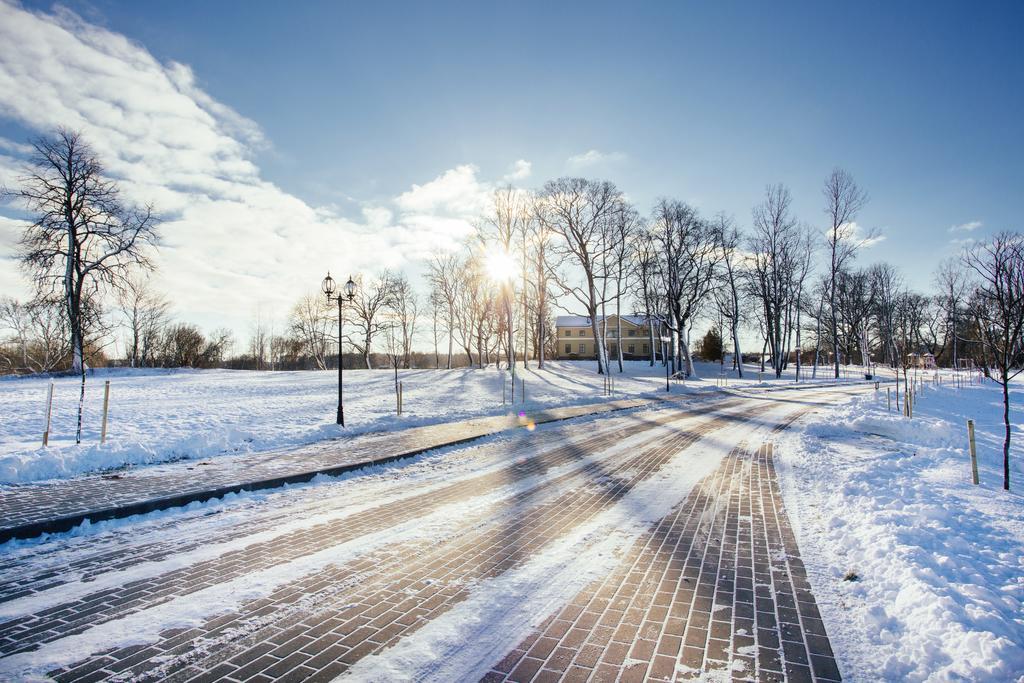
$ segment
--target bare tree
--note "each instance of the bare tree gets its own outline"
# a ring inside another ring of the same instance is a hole
[[[528,196],[510,185],[494,191],[491,206],[478,229],[478,234],[488,257],[495,260],[494,265],[504,269],[523,258],[521,254],[517,257],[516,252],[527,234],[530,215]],[[490,272],[487,276],[499,278],[503,335],[506,361],[514,379],[517,354],[515,343],[516,334],[514,310],[516,278],[514,273],[510,271],[500,273]],[[525,327],[525,317],[522,322]]]
[[[437,289],[431,286],[428,296],[427,302],[429,307],[431,318],[431,326],[434,354],[434,368],[440,368],[440,360],[439,343],[442,326],[444,302]]]
[[[690,351],[689,335],[693,322],[707,303],[723,256],[716,225],[702,219],[692,207],[680,201],[661,199],[656,206],[650,224],[650,234],[655,243],[659,261],[656,271],[665,311],[663,323],[671,335],[671,355],[674,373],[682,369],[686,377],[694,376],[695,372]],[[686,362],[681,368],[680,361]]]
[[[838,378],[840,373],[839,362],[838,324],[836,304],[836,280],[839,274],[854,257],[858,249],[875,237],[875,232],[860,237],[856,234],[854,221],[858,213],[867,203],[867,194],[861,190],[849,173],[843,169],[835,168],[826,179],[823,190],[826,201],[826,213],[830,223],[826,231],[825,241],[829,256],[829,285],[828,290],[830,317],[829,321],[833,344],[836,351],[834,362],[835,377]]]
[[[393,276],[386,270],[369,282],[364,282],[361,276],[357,276],[357,293],[351,305],[347,307],[353,311],[358,335],[350,341],[363,357],[366,369],[372,369],[371,355],[373,340],[387,325],[382,315],[390,305],[393,293]]]
[[[122,288],[117,293],[117,301],[127,333],[126,346],[126,354],[130,367],[137,367],[143,364],[156,338],[167,321],[170,309],[170,302],[160,293],[154,290],[149,279],[140,275],[127,277]]]
[[[312,361],[317,369],[323,370],[327,368],[327,355],[330,342],[333,338],[332,331],[334,327],[331,317],[331,307],[324,297],[314,294],[306,294],[292,307],[288,321],[290,333],[301,343],[301,347]]]
[[[634,270],[630,262],[633,252],[633,243],[642,229],[644,223],[635,208],[621,201],[613,215],[610,231],[611,246],[608,252],[610,267],[606,268],[608,278],[612,283],[614,290],[613,296],[615,303],[617,328],[615,332],[617,355],[618,372],[623,373],[623,346],[621,320],[623,295],[627,293]]]
[[[72,370],[81,375],[76,444],[81,442],[81,421],[85,390],[84,333],[83,303],[89,296],[107,288],[120,289],[132,269],[151,267],[146,248],[156,244],[155,219],[150,207],[139,209],[130,207],[121,200],[116,184],[105,177],[99,159],[78,133],[62,129],[53,138],[40,138],[33,143],[34,153],[16,191],[2,193],[20,199],[34,218],[21,237],[21,261],[41,293],[60,292],[66,309],[72,355]]]
[[[890,367],[897,368],[901,364],[896,343],[896,322],[897,308],[903,289],[902,279],[895,267],[887,263],[873,265],[869,270],[872,303],[881,347]]]
[[[262,371],[272,357],[270,348],[273,337],[273,332],[263,314],[261,305],[257,305],[255,316],[250,329],[250,351],[256,371]]]
[[[1009,455],[1011,438],[1009,382],[1024,370],[1024,237],[1017,233],[1004,232],[964,253],[963,261],[976,278],[969,309],[977,324],[979,341],[986,350],[985,357],[990,359],[989,375],[1002,387],[1004,432],[1003,451],[1004,489],[1009,491],[1010,483]]]
[[[448,338],[446,368],[451,370],[453,353],[454,335],[456,328],[456,306],[460,297],[459,287],[462,280],[460,276],[461,260],[458,255],[452,253],[438,252],[432,256],[428,266],[428,277],[434,297],[443,302],[444,308],[444,323]]]
[[[952,357],[952,368],[959,368],[959,350],[961,313],[969,290],[969,279],[963,268],[962,263],[955,259],[947,259],[940,264],[934,276],[934,283],[939,292],[939,302],[945,316],[944,346],[950,346]]]
[[[529,232],[527,246],[524,252],[527,256],[527,265],[524,271],[530,274],[534,292],[532,307],[534,322],[534,339],[538,369],[543,370],[545,361],[546,338],[557,333],[557,328],[549,323],[551,294],[550,289],[549,253],[551,238],[551,233],[537,216],[537,202],[530,204],[535,216],[528,223]]]
[[[657,284],[659,260],[652,233],[648,230],[641,230],[634,241],[632,258],[633,274],[634,298],[645,318],[648,330],[649,342],[649,364],[653,367],[656,361],[655,323],[659,302],[657,292]]]
[[[4,298],[0,303],[0,329],[6,329],[13,334],[9,341],[18,347],[16,364],[14,356],[9,357],[10,369],[21,369],[37,372],[49,372],[66,365],[70,355],[70,338],[62,301],[42,298],[24,304],[11,298]]]
[[[595,343],[599,374],[605,374],[608,369],[607,355],[599,318],[599,310],[605,302],[601,285],[607,274],[603,269],[610,244],[607,236],[614,216],[623,201],[621,192],[610,182],[567,177],[547,182],[538,197],[538,218],[553,237],[549,251],[551,256],[548,268],[552,281],[562,294],[573,298],[586,310]],[[578,268],[582,275],[582,280],[562,271],[562,265]]]
[[[409,369],[412,365],[412,346],[419,314],[419,303],[418,296],[405,276],[399,275],[392,279],[391,291],[388,306],[397,329],[403,367]]]
[[[12,340],[20,349],[20,368],[30,368],[29,353],[29,345],[32,338],[32,332],[33,322],[30,307],[10,297],[3,297],[0,301],[0,329],[5,329],[13,333]]]
[[[753,209],[753,234],[749,241],[752,254],[751,266],[747,272],[750,290],[761,305],[765,326],[767,345],[771,352],[772,364],[776,377],[781,377],[785,367],[797,290],[803,286],[801,279],[807,273],[802,261],[804,257],[803,241],[796,220],[791,211],[791,194],[783,184],[767,186],[764,201]]]
[[[741,346],[739,336],[739,329],[742,318],[740,296],[743,271],[739,248],[741,237],[733,219],[720,212],[714,219],[716,233],[719,237],[722,256],[721,284],[716,295],[717,307],[724,323],[728,323],[729,331],[733,346],[733,354],[738,376],[743,377]]]
[[[460,336],[460,343],[466,353],[469,365],[474,366],[473,350],[476,349],[478,367],[483,368],[488,364],[492,346],[495,341],[492,337],[499,328],[503,316],[499,304],[499,294],[493,281],[485,275],[479,254],[469,256],[461,262],[458,272],[460,280],[457,290],[458,300],[455,308],[456,316],[456,327]]]

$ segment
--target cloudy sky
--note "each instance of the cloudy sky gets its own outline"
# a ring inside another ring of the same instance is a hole
[[[835,164],[848,168],[872,196],[858,223],[885,236],[864,258],[900,264],[914,286],[926,287],[935,264],[967,242],[1001,229],[1019,229],[1024,202],[1024,59],[1018,34],[1024,14],[1019,3],[789,4],[786,8],[738,3],[702,8],[682,4],[522,3],[487,9],[482,3],[122,3],[107,1],[14,4],[0,0],[0,183],[15,184],[27,140],[62,125],[82,130],[131,200],[154,203],[163,217],[159,278],[180,317],[210,327],[229,324],[242,334],[257,310],[282,318],[298,295],[316,288],[326,269],[341,275],[390,267],[417,271],[425,253],[460,240],[493,187],[510,181],[528,188],[565,173],[612,179],[646,212],[659,195],[686,199],[708,213],[727,211],[745,225],[767,182],[783,182],[791,187],[800,219],[822,226],[821,181]],[[12,259],[20,225],[15,207],[0,207],[0,294],[25,295],[25,282]]]

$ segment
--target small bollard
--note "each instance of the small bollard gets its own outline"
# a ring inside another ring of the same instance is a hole
[[[886,394],[887,398],[887,411],[891,413],[891,396],[890,389],[888,386],[887,388]]]
[[[521,381],[521,387],[522,403],[526,404],[526,396],[525,379],[524,377]]]
[[[979,478],[976,453],[975,436],[975,428],[974,421],[969,419],[967,422],[969,441],[969,447],[972,470],[972,480],[974,485],[979,485]]]
[[[42,440],[42,444],[44,447],[48,445],[48,441],[50,430],[52,410],[52,401],[54,386],[53,381],[49,385],[47,399],[46,416],[45,427]]]
[[[104,395],[102,416],[101,439],[101,445],[105,443],[107,431],[110,386],[110,382],[108,379],[104,384]]]

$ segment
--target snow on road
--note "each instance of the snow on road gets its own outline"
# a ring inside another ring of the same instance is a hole
[[[218,370],[100,370],[88,377],[83,443],[76,447],[74,439],[78,387],[76,378],[5,378],[0,381],[0,484],[68,477],[89,471],[185,458],[204,458],[228,453],[257,452],[285,448],[359,432],[394,429],[476,416],[504,414],[510,408],[502,403],[503,385],[509,391],[507,375],[494,369],[404,370],[398,374],[403,384],[403,417],[396,417],[392,371],[346,371],[346,431],[334,424],[337,401],[337,376],[335,372],[261,372]],[[590,362],[550,362],[544,372],[519,370],[519,379],[525,379],[528,409],[597,402],[605,399],[603,381]],[[664,369],[642,362],[628,362],[625,374],[615,376],[616,397],[655,395],[664,391]],[[48,382],[55,383],[53,418],[49,448],[41,447]],[[107,443],[99,445],[104,379],[112,383]],[[673,392],[714,389],[715,381],[705,380],[675,384]],[[710,378],[719,375],[718,364],[699,366],[700,375]],[[743,384],[756,383],[756,371]]]
[[[591,581],[610,572],[639,537],[683,500],[700,480],[714,470],[733,446],[741,442],[757,443],[769,433],[772,417],[777,417],[780,408],[768,409],[765,422],[744,422],[720,430],[682,450],[654,476],[637,485],[618,504],[594,517],[518,568],[477,585],[469,597],[453,609],[381,653],[363,658],[340,679],[362,681],[479,680],[499,658],[520,643],[546,616],[556,611]]]
[[[174,513],[110,523],[89,543],[66,545],[73,535],[60,535],[43,540],[5,544],[27,564],[8,570],[26,575],[27,566],[43,571],[135,544],[148,551],[152,542],[188,548],[197,534],[210,534],[211,542],[151,563],[141,551],[135,565],[121,571],[101,568],[87,579],[72,576],[62,585],[4,603],[0,621],[40,612],[93,593],[203,562],[257,542],[274,539],[333,520],[342,519],[374,506],[430,495],[440,489],[509,466],[509,447],[516,441],[515,461],[533,458],[560,445],[603,433],[611,433],[637,421],[637,415],[585,420],[571,425],[543,425],[532,433],[533,445],[521,437],[498,436],[473,446],[447,450],[403,466],[392,465],[375,472],[289,488],[274,494],[248,494],[225,501],[178,511],[180,524],[164,524]],[[594,475],[576,475],[590,464],[622,459],[642,445],[685,431],[688,425],[709,416],[682,415],[660,426],[649,422],[655,411],[648,411],[642,431],[535,476],[526,476],[451,504],[397,526],[336,543],[316,552],[96,625],[83,632],[43,644],[38,649],[0,659],[0,676],[40,676],[58,666],[80,661],[87,653],[154,641],[166,628],[198,626],[207,618],[237,608],[242,602],[267,595],[275,588],[333,564],[348,562],[384,545],[399,546],[417,539],[439,543],[469,518],[482,515],[490,525],[501,525],[524,511],[506,502],[519,494],[544,487],[543,495],[530,499],[533,506],[593,483]],[[562,581],[546,581],[547,601],[585,578],[582,561],[614,561],[613,550],[630,541],[689,492],[689,488],[721,459],[726,447],[715,440],[715,446],[687,450],[609,510],[575,532],[509,580],[531,585],[541,575],[551,578],[557,569]],[[251,525],[253,531],[218,543],[211,539]],[[503,584],[485,584],[474,589],[486,597]],[[231,521],[203,516],[204,509],[228,516]],[[742,405],[711,413],[742,414]],[[261,517],[276,520],[268,530],[258,523]],[[597,539],[601,543],[578,557],[577,553]],[[36,556],[49,557],[49,563],[33,564]],[[727,436],[740,426],[717,434]],[[520,631],[507,630],[506,638]],[[0,580],[13,578],[0,572]]]
[[[814,415],[801,429],[779,437],[775,460],[782,473],[783,490],[818,601],[844,673],[849,680],[970,681],[1024,680],[1024,495],[1024,444],[1020,433],[1024,387],[1013,390],[1012,492],[1002,491],[1002,399],[994,384],[957,388],[927,385],[918,397],[913,421],[887,410],[885,391]],[[981,486],[972,486],[965,420],[976,420]]]

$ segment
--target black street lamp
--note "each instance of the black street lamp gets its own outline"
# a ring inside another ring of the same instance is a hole
[[[328,302],[337,301],[338,305],[339,317],[338,382],[338,402],[336,423],[344,427],[343,386],[343,305],[344,301],[352,301],[356,292],[356,284],[350,276],[343,288],[345,292],[336,294],[336,284],[329,272],[322,282],[322,289],[326,296]]]

